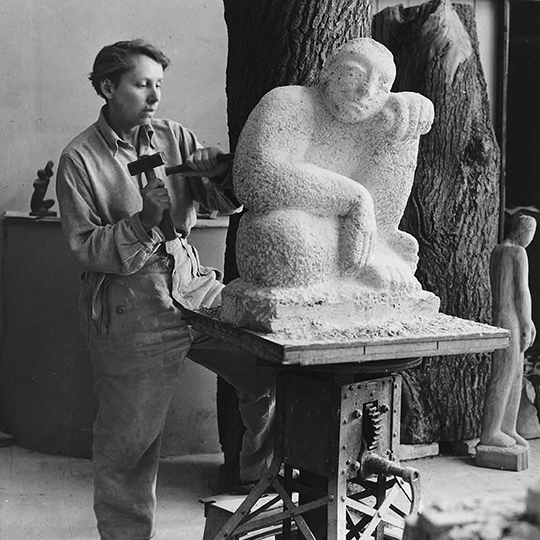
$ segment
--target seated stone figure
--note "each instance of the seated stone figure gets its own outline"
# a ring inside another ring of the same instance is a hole
[[[433,105],[427,98],[412,92],[390,92],[396,74],[392,54],[382,45],[368,37],[347,42],[325,62],[318,84],[312,87],[292,86],[275,88],[264,96],[246,122],[236,149],[233,177],[236,195],[249,211],[241,218],[237,239],[237,261],[240,277],[225,288],[223,295],[222,320],[266,331],[273,331],[290,324],[291,316],[301,325],[314,316],[327,320],[340,314],[342,322],[345,305],[354,321],[366,320],[418,308],[438,311],[438,298],[422,290],[414,275],[418,258],[418,243],[412,236],[397,229],[412,187],[420,136],[429,131],[433,120]]]

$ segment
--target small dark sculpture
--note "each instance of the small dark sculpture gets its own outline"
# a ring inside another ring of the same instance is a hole
[[[50,180],[53,175],[53,168],[54,164],[52,161],[48,161],[44,169],[41,169],[37,171],[38,178],[33,182],[34,192],[32,196],[30,205],[31,209],[30,215],[42,217],[51,216],[55,216],[58,214],[54,211],[49,210],[54,205],[55,201],[52,199],[44,199]]]

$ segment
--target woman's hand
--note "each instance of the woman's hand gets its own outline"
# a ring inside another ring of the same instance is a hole
[[[159,225],[162,219],[164,210],[171,208],[171,200],[167,189],[163,181],[157,177],[149,182],[142,190],[143,208],[139,215],[142,226],[148,231],[154,227]]]
[[[219,161],[217,156],[224,153],[220,149],[213,147],[204,148],[198,149],[186,160],[185,164],[190,167],[191,171],[180,173],[187,176],[202,176],[210,178],[223,177],[227,174],[230,164],[228,161],[222,162]]]

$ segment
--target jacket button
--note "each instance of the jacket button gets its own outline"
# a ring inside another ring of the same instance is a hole
[[[125,313],[126,309],[124,306],[121,305],[116,307],[116,313],[121,315]]]

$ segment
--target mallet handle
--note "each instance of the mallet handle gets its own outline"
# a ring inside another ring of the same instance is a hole
[[[159,227],[164,235],[166,240],[173,240],[177,238],[177,235],[171,215],[169,210],[165,209],[162,215],[162,219],[159,225]],[[155,172],[151,169],[145,172],[146,177],[148,182],[156,179]]]
[[[169,167],[165,167],[165,172],[167,176],[174,174],[188,172],[192,170],[188,165],[184,164]],[[216,157],[218,162],[221,163],[225,162],[230,161],[234,158],[234,153],[227,153],[225,154],[218,154]]]

